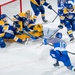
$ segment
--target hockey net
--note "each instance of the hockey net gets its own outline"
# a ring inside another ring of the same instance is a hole
[[[14,16],[12,15],[19,14],[17,13],[22,12],[22,0],[0,0],[0,14],[5,14],[11,18],[12,17]]]

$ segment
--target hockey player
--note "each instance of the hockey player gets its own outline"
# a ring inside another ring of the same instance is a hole
[[[71,70],[75,71],[75,68],[71,63],[70,59],[68,55],[68,51],[66,50],[66,46],[67,46],[65,41],[63,40],[62,39],[62,33],[58,32],[57,34],[56,32],[55,38],[48,39],[44,39],[44,43],[45,45],[50,44],[53,46],[53,49],[50,50],[50,56],[55,59],[56,59],[56,63],[54,64],[55,68],[57,66],[59,66],[59,61],[61,61],[64,65],[65,66],[70,70]]]
[[[67,29],[67,34],[69,35],[70,39],[70,41],[73,41],[74,39],[73,33],[71,32],[75,31],[75,8],[72,3],[68,2],[66,6],[63,10],[63,13],[60,17],[60,25],[58,27],[62,29],[64,24]]]
[[[48,2],[47,4],[46,0],[30,0],[31,6],[34,12],[34,20],[36,23],[36,19],[40,12],[41,12],[41,15],[43,22],[47,22],[47,20],[45,18],[45,10],[43,6],[43,5],[49,7],[47,8],[52,9],[52,7]]]
[[[74,3],[74,0],[59,0],[57,1],[58,9],[59,10],[60,10],[66,7],[66,5],[68,2],[68,1],[72,3]]]
[[[14,23],[15,28],[16,27],[18,32],[17,33],[23,34],[27,34],[29,36],[34,35],[32,34],[38,32],[37,29],[40,28],[40,29],[38,30],[42,32],[41,28],[42,30],[42,25],[36,25],[38,26],[34,25],[34,20],[31,14],[30,10],[29,10],[24,13],[20,13],[14,16],[14,21],[13,19]],[[36,40],[36,37],[30,37],[34,40]],[[38,37],[39,37],[39,36],[38,35]]]
[[[32,16],[30,10],[27,10],[24,14],[23,12],[16,15],[14,15],[14,19],[13,19],[15,27],[18,29],[20,30],[18,31],[22,31],[23,29],[23,27],[26,31],[30,31],[29,30],[27,26],[30,24],[34,24],[34,21]]]
[[[13,33],[13,28],[14,30],[13,26],[11,26],[7,23],[5,22],[7,22],[6,17],[7,17],[6,14],[2,14],[0,17],[0,47],[3,48],[6,46],[5,41],[4,43],[4,39],[12,39],[16,41],[17,42],[22,43],[23,41],[19,38],[14,35],[14,34],[9,31],[10,29]],[[1,21],[2,21],[2,22],[1,23]]]
[[[40,24],[35,24],[34,26],[34,18],[33,20],[32,15],[29,14],[32,13],[28,10],[27,12],[23,13],[19,13],[19,14],[14,16],[16,19],[14,21],[15,26],[21,29],[21,31],[25,31],[24,30],[28,32],[37,32],[38,28],[40,28],[39,31],[43,31],[40,29],[42,29],[42,25]],[[19,23],[22,22],[21,24]],[[20,26],[19,27],[19,25],[20,25]],[[22,25],[23,25],[23,26],[22,27]],[[23,28],[20,28],[21,27]]]

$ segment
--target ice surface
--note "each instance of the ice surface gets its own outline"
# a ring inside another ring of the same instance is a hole
[[[0,75],[75,75],[75,72],[69,70],[65,67],[63,67],[63,65],[60,61],[60,66],[62,66],[62,68],[58,69],[57,70],[54,66],[53,68],[53,63],[55,63],[55,59],[54,61],[49,55],[49,52],[52,47],[48,46],[49,45],[45,46],[44,45],[40,47],[41,43],[42,42],[38,40],[35,42],[36,41],[32,42],[34,41],[29,41],[28,45],[24,45],[16,43],[7,43],[7,47],[4,49],[0,49]],[[45,7],[46,9],[46,18],[51,21],[53,20],[53,18],[57,15],[52,11],[50,10]],[[52,23],[51,23],[43,25],[45,27],[47,27],[53,29],[57,28],[57,27],[59,24],[59,17]],[[25,4],[22,6],[26,8],[23,8],[23,11],[25,11],[29,9],[33,12],[31,9],[30,5],[29,0],[23,0],[23,4]],[[72,52],[75,52],[75,43],[71,44],[70,43],[67,47],[67,51],[68,50]],[[47,0],[53,7],[56,11],[57,9],[57,5],[56,7],[57,2],[56,1],[58,0]],[[59,31],[63,33],[63,39],[69,39],[69,38],[66,33],[66,28],[63,29]],[[75,64],[75,56],[70,54],[69,55],[73,64],[74,66]],[[41,23],[42,23],[40,16],[40,14],[37,20],[37,24],[38,22]],[[4,2],[8,0],[0,0],[0,3],[4,1]],[[11,10],[12,12],[12,9]],[[10,12],[9,13],[10,15]]]

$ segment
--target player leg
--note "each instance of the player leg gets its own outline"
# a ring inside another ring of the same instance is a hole
[[[40,12],[38,6],[34,5],[36,4],[31,3],[31,7],[32,7],[34,14],[34,18],[33,16],[34,22],[36,22],[36,19]]]
[[[54,49],[51,49],[50,52],[50,56],[55,59],[56,59],[56,63],[52,65],[56,66],[55,67],[59,66],[59,63],[61,54],[59,50],[54,51]]]
[[[70,41],[73,41],[74,39],[73,35],[72,28],[70,21],[67,19],[65,19],[65,23],[64,21],[65,26],[67,29],[67,34],[69,35],[70,39]]]
[[[59,61],[57,59],[55,64],[52,64],[56,67],[59,66]]]
[[[0,38],[0,46],[1,48],[5,48],[6,46],[6,45],[3,38]]]
[[[72,25],[71,23],[72,27],[72,30],[75,31],[75,20],[73,20],[71,21]]]
[[[43,6],[41,5],[39,8],[41,13],[42,20],[43,22],[47,22],[49,21],[45,19],[45,10]]]
[[[68,54],[63,54],[61,58],[61,60],[64,64],[64,66],[65,66],[70,70],[71,70],[75,71],[75,67],[73,66],[72,65],[69,57]]]
[[[9,33],[5,33],[5,34],[4,38],[8,39],[12,39],[16,41],[17,42],[22,43],[23,41],[19,38],[14,35]]]

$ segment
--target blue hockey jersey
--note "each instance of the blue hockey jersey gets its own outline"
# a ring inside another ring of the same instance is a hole
[[[66,5],[66,4],[68,1],[72,1],[74,4],[74,0],[59,0],[57,1],[58,9],[63,9]]]
[[[48,40],[47,39],[47,43],[52,43],[54,48],[54,50],[56,50],[65,51],[66,49],[66,47],[67,45],[65,41],[58,38],[52,38]]]

